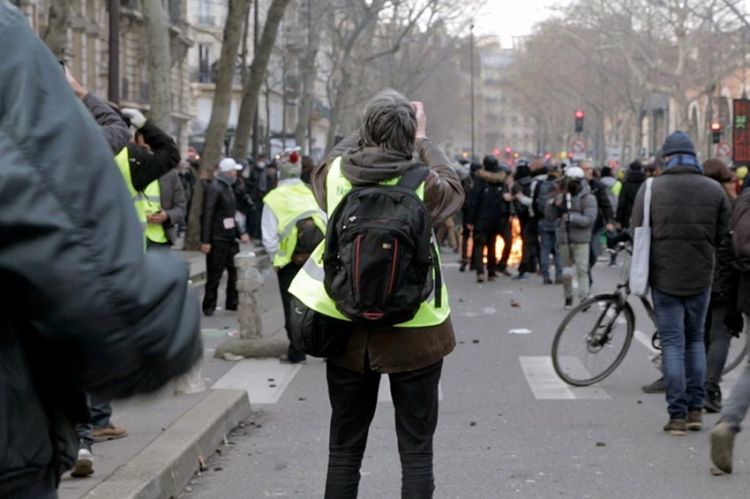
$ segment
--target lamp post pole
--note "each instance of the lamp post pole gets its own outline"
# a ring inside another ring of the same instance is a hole
[[[471,135],[471,160],[473,163],[475,156],[475,97],[474,66],[474,25],[473,22],[470,26],[470,83],[471,87],[470,92],[470,97],[471,101],[470,103],[471,125],[470,131]]]

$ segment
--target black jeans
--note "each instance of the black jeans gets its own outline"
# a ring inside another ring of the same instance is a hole
[[[473,237],[473,256],[474,268],[478,274],[484,275],[484,256],[483,252],[486,245],[487,249],[487,270],[489,275],[494,275],[496,272],[496,247],[497,233],[493,232],[481,232],[475,229]]]
[[[534,273],[537,271],[539,258],[539,243],[538,220],[531,218],[526,221],[522,228],[523,250],[522,262],[519,268],[519,273],[529,272]]]
[[[470,263],[471,257],[468,253],[468,244],[469,240],[472,236],[472,232],[466,223],[462,223],[461,248],[461,262],[465,264]]]
[[[218,293],[218,288],[225,268],[228,274],[226,300],[226,309],[233,310],[237,308],[238,300],[238,294],[236,286],[237,278],[237,271],[234,262],[234,257],[239,251],[239,244],[235,241],[214,241],[211,245],[211,250],[206,256],[207,275],[205,288],[205,292],[202,305],[202,309],[204,313],[213,313],[217,305]]]
[[[704,337],[704,342],[706,346],[707,362],[705,385],[706,391],[720,392],[720,384],[723,371],[727,361],[731,342],[735,334],[724,322],[727,311],[727,307],[725,303],[711,301],[707,315]]]
[[[94,428],[102,428],[107,427],[110,423],[110,419],[112,415],[112,409],[110,403],[99,399],[93,395],[87,394],[89,418],[87,421],[77,422],[75,429],[80,442],[85,446],[90,449],[94,442],[92,432]]]
[[[290,331],[290,308],[291,296],[288,290],[293,280],[301,268],[301,267],[291,262],[284,267],[279,269],[277,274],[282,302],[284,311],[285,327],[289,341],[289,344],[287,356],[289,361],[295,362],[307,359],[306,355],[293,341]]]
[[[364,373],[355,372],[327,362],[327,375],[329,395],[332,410],[329,450],[329,460],[325,495],[325,499],[348,499],[357,497],[361,463],[365,449],[370,424],[376,409],[380,375],[366,367]],[[418,499],[431,498],[434,490],[433,459],[433,437],[438,417],[438,384],[443,364],[442,360],[430,366],[413,371],[389,374],[391,393],[394,406],[397,438],[402,470],[401,499]]]
[[[506,270],[512,247],[512,229],[511,222],[509,217],[505,217],[501,219],[498,234],[503,240],[504,244],[503,250],[498,266],[499,270],[502,271]]]

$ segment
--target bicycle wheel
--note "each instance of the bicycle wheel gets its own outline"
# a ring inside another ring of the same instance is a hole
[[[633,338],[635,321],[632,309],[627,303],[621,305],[619,295],[598,295],[584,301],[568,313],[558,328],[552,346],[552,360],[555,371],[562,380],[571,385],[578,386],[588,386],[602,380],[611,374],[624,359]]]
[[[722,374],[727,374],[741,364],[746,357],[750,348],[750,336],[748,336],[748,327],[750,324],[746,322],[743,333],[742,331],[737,338],[732,338],[729,349],[727,360]]]

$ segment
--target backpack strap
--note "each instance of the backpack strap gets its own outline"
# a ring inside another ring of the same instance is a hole
[[[427,166],[419,165],[413,166],[402,175],[397,185],[406,189],[414,191],[418,188],[421,183],[425,181],[431,170]]]

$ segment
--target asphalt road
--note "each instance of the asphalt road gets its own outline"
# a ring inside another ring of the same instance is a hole
[[[716,478],[709,474],[708,430],[682,437],[669,436],[661,430],[668,416],[663,395],[645,395],[639,387],[659,376],[650,359],[654,355],[642,342],[634,341],[624,363],[606,381],[585,390],[562,388],[546,368],[554,331],[564,315],[562,289],[558,286],[543,286],[539,277],[521,283],[505,278],[478,286],[472,273],[459,274],[456,264],[446,265],[458,346],[445,362],[441,386],[440,419],[435,439],[436,497],[470,499],[512,497],[535,498],[569,497],[582,498],[747,498],[750,479],[750,440],[741,433],[735,453],[735,474]],[[327,459],[327,440],[330,411],[325,386],[324,362],[314,358],[299,369],[266,375],[264,368],[277,368],[263,363],[248,382],[273,385],[271,396],[249,394],[255,411],[252,420],[233,434],[226,445],[210,460],[208,470],[196,477],[183,495],[187,498],[254,498],[277,497],[304,498],[322,497]],[[370,431],[360,487],[360,498],[394,498],[400,496],[400,472],[391,404],[384,395]],[[618,271],[601,265],[595,272],[594,293],[614,289]],[[651,334],[653,327],[638,306],[637,328]],[[704,414],[705,427],[710,428],[718,417]],[[531,329],[531,334],[509,334],[509,329]],[[731,387],[732,375],[724,383]]]

